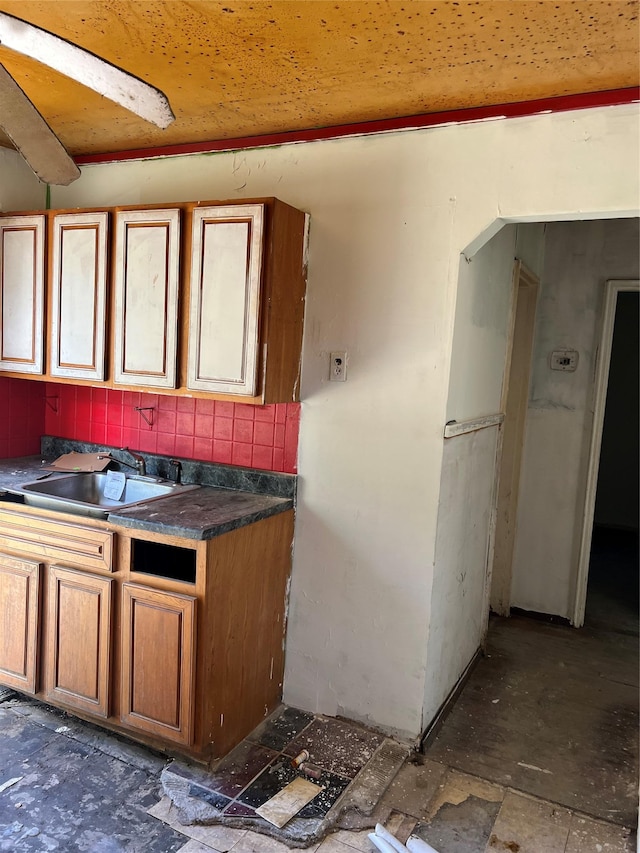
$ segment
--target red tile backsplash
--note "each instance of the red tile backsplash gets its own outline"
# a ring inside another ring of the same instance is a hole
[[[0,376],[0,458],[5,458],[36,454],[40,452],[40,437],[44,433],[45,415],[45,388],[43,383]]]
[[[57,412],[44,404],[44,383],[0,379],[0,407],[6,393],[22,420],[24,411],[1,382],[17,382],[31,388],[12,393],[17,399],[26,394],[41,406],[36,439],[31,441],[29,453],[38,452],[40,433],[119,446],[127,446],[137,450],[291,473],[296,473],[300,407],[297,403],[260,406],[90,387],[47,383],[46,395],[57,398]],[[135,407],[152,407],[153,426],[148,425]],[[0,452],[3,448],[4,434],[0,425]],[[19,438],[26,441],[26,435],[18,429]],[[11,451],[3,455],[18,455]]]

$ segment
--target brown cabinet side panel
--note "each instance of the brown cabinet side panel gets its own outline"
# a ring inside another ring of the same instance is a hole
[[[39,564],[6,556],[0,554],[0,623],[2,627],[0,634],[0,683],[31,694],[36,693],[38,637],[38,609],[40,569]]]
[[[111,579],[52,566],[49,570],[49,585],[47,631],[47,698],[106,718],[109,713],[109,674],[111,627]]]
[[[264,393],[264,403],[299,401],[300,370],[306,286],[306,274],[304,254],[305,214],[275,199],[272,214],[272,222],[267,249],[265,292],[263,296],[263,340],[267,342],[267,366]]]
[[[202,743],[212,745],[214,757],[225,754],[254,728],[281,700],[284,665],[284,641],[287,587],[290,574],[294,513],[288,511],[211,540],[209,544],[209,567],[208,586],[216,593],[207,597],[206,625],[209,635],[201,637],[201,685],[216,685],[210,692],[205,705],[207,711],[203,720]]]
[[[131,584],[124,584],[122,602],[122,667],[121,720],[125,725],[184,744],[192,743],[195,624],[195,598],[141,587]]]

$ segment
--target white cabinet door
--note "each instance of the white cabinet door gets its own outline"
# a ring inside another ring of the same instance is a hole
[[[54,376],[103,380],[105,357],[105,320],[108,213],[81,213],[56,215],[53,220],[52,271],[52,330],[50,372]]]
[[[0,370],[38,374],[43,374],[44,242],[45,234],[45,217],[41,215],[8,217],[0,219],[0,294],[1,300],[0,323]]]
[[[196,208],[193,213],[188,370],[188,389],[252,396],[256,394],[260,296],[264,218],[264,205],[257,204]]]
[[[179,209],[169,210],[119,211],[116,215],[115,297],[115,345],[114,378],[116,383],[169,388],[176,388],[177,311],[179,264]]]

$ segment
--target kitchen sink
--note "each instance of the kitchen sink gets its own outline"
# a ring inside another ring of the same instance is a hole
[[[106,497],[104,492],[107,481],[107,473],[92,472],[57,475],[50,479],[43,478],[10,490],[14,493],[21,495],[27,505],[101,518],[106,518],[109,513],[125,508],[198,489],[199,485],[185,485],[138,475],[126,476],[124,490],[120,499],[116,500]]]

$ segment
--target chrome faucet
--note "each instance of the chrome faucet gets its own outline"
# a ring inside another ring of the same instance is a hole
[[[135,466],[122,460],[116,459],[117,462],[136,471],[141,476],[145,476],[146,472],[146,466],[144,457],[140,454],[125,447],[120,449],[121,451],[126,452],[135,460]]]

